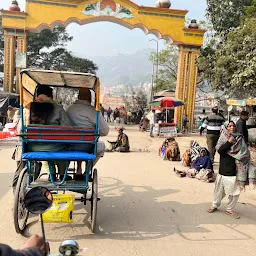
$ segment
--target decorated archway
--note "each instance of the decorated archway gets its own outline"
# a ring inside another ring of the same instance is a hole
[[[189,11],[170,9],[170,0],[157,0],[156,7],[147,7],[138,5],[129,0],[26,0],[26,5],[25,12],[21,12],[19,7],[17,1],[13,1],[9,10],[2,10],[2,23],[4,31],[5,41],[4,82],[4,90],[12,93],[14,86],[15,54],[26,53],[26,35],[28,31],[37,33],[45,29],[52,29],[56,26],[61,26],[65,27],[71,23],[77,23],[81,25],[102,21],[106,21],[119,24],[129,29],[139,28],[146,34],[153,34],[159,39],[164,39],[173,44],[179,47],[178,75],[176,91],[176,96],[185,102],[185,106],[176,110],[175,117],[175,121],[180,128],[183,113],[188,114],[190,129],[192,129],[194,114],[194,107],[197,78],[197,72],[196,61],[200,48],[203,44],[204,30],[199,29],[196,23],[192,23],[187,29],[185,26],[185,15]],[[16,72],[20,72],[18,67]],[[15,85],[19,84],[18,80]]]

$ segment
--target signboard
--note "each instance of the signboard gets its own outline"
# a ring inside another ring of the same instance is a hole
[[[238,106],[246,106],[246,104],[245,100],[237,100],[227,99],[226,102],[227,105]]]
[[[18,68],[25,69],[27,66],[27,57],[26,53],[16,53],[16,68]]]
[[[167,126],[163,127],[156,125],[153,130],[153,133],[159,135],[159,136],[170,137],[176,137],[177,135],[177,128],[174,126]]]
[[[255,98],[253,99],[247,99],[246,101],[246,105],[252,106],[256,105],[256,99]]]

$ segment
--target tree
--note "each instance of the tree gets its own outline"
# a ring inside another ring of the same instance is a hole
[[[157,92],[162,90],[171,89],[175,90],[176,86],[177,77],[178,59],[178,49],[176,46],[172,45],[166,44],[166,48],[159,52],[158,57],[158,63],[159,67],[158,78],[154,87],[154,91]],[[155,52],[151,54],[150,59],[152,62],[154,54],[155,64],[155,66],[157,57]]]
[[[243,16],[245,7],[251,6],[252,0],[207,0],[207,16],[213,25],[214,30],[220,35],[225,38],[228,33],[238,27],[240,24],[242,16]]]
[[[61,27],[56,27],[52,30],[44,30],[39,33],[28,33],[28,45],[27,49],[28,61],[28,67],[33,68],[52,69],[81,72],[96,73],[98,67],[91,61],[87,59],[74,56],[73,54],[65,49],[67,43],[72,41],[73,37],[72,37],[67,33],[65,28]],[[4,38],[2,26],[1,27],[2,22],[1,15],[0,17],[0,40],[1,38],[0,47],[0,72],[3,71],[4,43]]]
[[[204,75],[204,77],[210,81],[213,88],[227,92],[229,96],[234,96],[238,98],[249,96],[256,92],[255,88],[256,82],[256,32],[255,28],[256,20],[256,1],[254,0],[251,6],[244,10],[245,15],[241,18],[240,26],[227,34],[225,40],[214,45],[209,45],[201,50],[199,61],[199,68]]]

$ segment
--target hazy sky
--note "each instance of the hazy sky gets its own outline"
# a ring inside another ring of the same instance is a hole
[[[93,23],[82,26],[75,24],[70,24],[67,28],[69,34],[73,36],[74,40],[68,46],[69,50],[73,51],[76,55],[85,57],[92,56],[102,56],[115,55],[119,53],[132,53],[144,48],[155,48],[156,43],[148,41],[156,36],[152,35],[145,35],[144,32],[138,29],[130,30],[114,23],[104,22],[99,22],[97,23]],[[185,9],[189,11],[187,17],[199,19],[204,19],[206,4],[206,0],[172,0],[172,8],[177,9]],[[156,0],[132,0],[139,5],[150,6],[155,6]],[[10,6],[11,0],[0,0],[0,9],[6,9]],[[18,0],[21,9],[24,10],[25,0]],[[160,48],[164,44],[163,40],[160,40]]]

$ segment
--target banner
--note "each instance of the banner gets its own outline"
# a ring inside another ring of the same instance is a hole
[[[237,100],[227,99],[226,102],[227,105],[238,106],[246,106],[246,104],[245,100]]]
[[[246,101],[246,105],[247,105],[251,106],[256,105],[256,99],[255,98],[253,99],[247,99]]]

